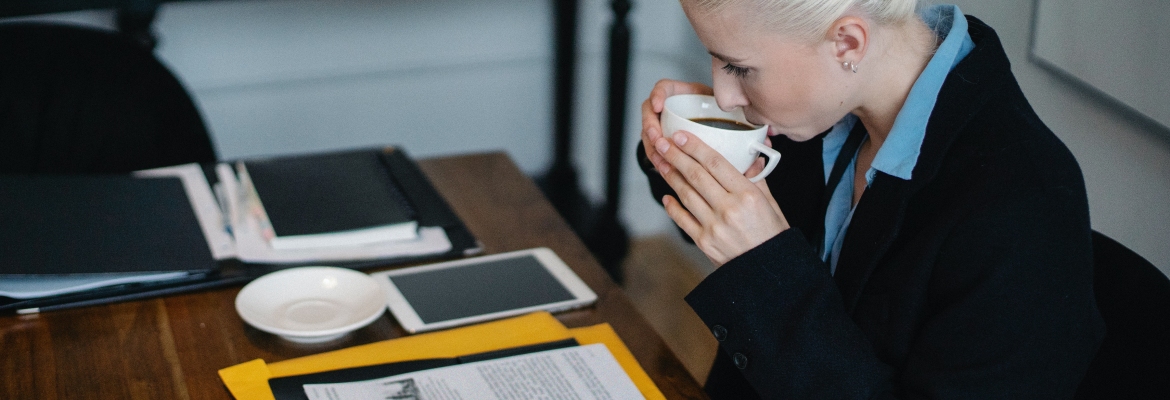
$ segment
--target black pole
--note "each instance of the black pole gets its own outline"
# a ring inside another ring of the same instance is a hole
[[[116,22],[118,29],[121,33],[134,39],[149,49],[154,49],[157,43],[157,38],[154,33],[152,25],[159,7],[159,0],[127,0],[116,10]]]
[[[620,283],[622,279],[621,264],[628,250],[628,235],[616,216],[620,203],[621,169],[623,156],[624,118],[628,80],[630,33],[627,18],[631,6],[629,1],[619,0],[612,3],[614,18],[610,33],[609,72],[607,111],[606,200],[598,209],[588,201],[579,188],[577,174],[572,161],[572,115],[576,54],[576,27],[578,2],[574,0],[553,0],[555,9],[556,37],[554,82],[555,90],[554,130],[554,158],[547,174],[538,179],[538,183],[551,203],[567,221],[614,280]]]
[[[576,58],[576,35],[578,15],[578,0],[552,0],[554,7],[555,38],[554,59],[554,118],[553,123],[554,135],[553,158],[550,168],[544,176],[538,178],[537,182],[547,198],[578,235],[584,237],[582,226],[591,211],[591,206],[579,188],[577,172],[572,159],[572,119]]]
[[[577,14],[578,4],[577,0],[553,0],[555,7],[555,20],[556,39],[554,80],[555,92],[554,97],[555,105],[554,124],[555,134],[553,170],[564,169],[572,170],[572,101],[574,89],[576,58],[576,44]]]
[[[611,3],[614,17],[610,32],[610,42],[608,83],[606,183],[606,198],[593,221],[586,243],[614,280],[621,283],[623,279],[621,264],[628,251],[629,243],[628,234],[618,218],[620,199],[622,161],[624,157],[624,131],[629,62],[630,34],[627,18],[631,5],[628,0],[615,0]]]
[[[631,7],[630,1],[616,0],[612,2],[615,17],[610,34],[608,109],[608,137],[606,186],[606,202],[615,206],[620,203],[621,173],[622,160],[624,159],[624,129],[627,93],[630,45],[631,35],[626,18]]]

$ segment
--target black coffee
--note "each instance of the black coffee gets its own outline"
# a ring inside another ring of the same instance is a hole
[[[690,120],[703,125],[726,130],[752,130],[757,128],[750,125],[737,121],[718,118],[696,118]]]

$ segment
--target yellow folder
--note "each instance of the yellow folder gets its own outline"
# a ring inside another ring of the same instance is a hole
[[[393,339],[269,364],[260,358],[219,370],[219,375],[236,400],[275,400],[266,380],[272,378],[299,375],[347,368],[432,358],[450,358],[496,350],[575,338],[581,345],[599,343],[604,343],[646,399],[664,399],[664,397],[621,340],[608,324],[568,329],[547,312],[538,312],[522,316],[448,330]]]

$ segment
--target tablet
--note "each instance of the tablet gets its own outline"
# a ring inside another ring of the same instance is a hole
[[[549,248],[532,249],[379,272],[370,274],[385,290],[389,310],[407,332],[415,333],[474,323],[542,310],[555,312],[587,306],[595,302],[598,296]]]

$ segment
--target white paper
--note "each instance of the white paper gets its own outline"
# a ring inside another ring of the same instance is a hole
[[[452,246],[442,227],[419,227],[419,239],[378,243],[378,244],[324,248],[278,250],[271,248],[260,233],[256,221],[251,218],[246,218],[241,223],[235,226],[233,231],[236,239],[236,248],[239,259],[246,262],[267,263],[339,262],[369,260],[405,256],[417,256],[442,253],[450,250]]]
[[[544,399],[619,400],[644,398],[604,344],[592,344],[426,370],[366,381],[332,384],[308,384],[303,386],[309,400],[354,400],[379,399],[424,400],[485,399]]]
[[[219,182],[216,188],[218,195],[217,197],[221,206],[221,210],[226,213],[225,223],[229,228],[230,233],[232,221],[237,221],[242,210],[239,210],[239,203],[234,200],[239,198],[239,186],[231,167],[227,164],[217,164],[215,170]]]

